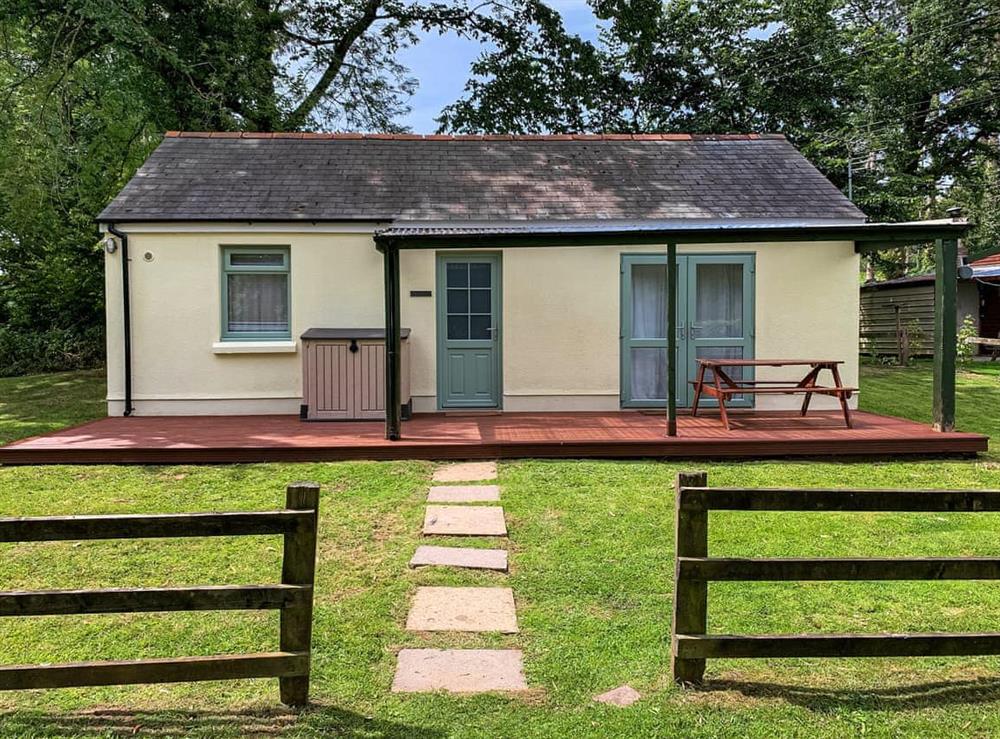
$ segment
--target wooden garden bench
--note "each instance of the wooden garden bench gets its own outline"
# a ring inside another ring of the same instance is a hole
[[[801,415],[805,417],[813,394],[838,397],[847,427],[853,428],[848,401],[857,388],[843,386],[839,372],[840,360],[756,359],[698,359],[698,369],[696,379],[691,381],[694,388],[692,415],[697,415],[700,398],[703,394],[717,399],[723,424],[726,430],[730,429],[726,405],[727,400],[736,395],[789,394],[801,394],[805,395],[801,408]],[[810,368],[799,382],[780,380],[734,380],[725,368],[762,367],[789,367],[800,366]],[[822,370],[830,370],[833,381],[833,385],[820,385],[816,382]],[[705,380],[706,369],[711,371],[711,380]]]
[[[991,361],[996,361],[1000,355],[1000,338],[972,337],[968,337],[965,342],[974,345],[982,345],[990,348],[991,356]]]

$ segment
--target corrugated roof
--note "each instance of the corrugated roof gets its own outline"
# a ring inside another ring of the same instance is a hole
[[[911,286],[935,282],[935,273],[928,273],[891,279],[887,280],[866,282],[861,285],[862,289],[878,289]]]
[[[977,260],[970,263],[973,268],[982,268],[1000,266],[1000,252]]]
[[[168,135],[117,197],[98,217],[103,221],[265,220],[278,221],[473,221],[739,219],[864,219],[864,215],[787,141],[781,136],[696,136],[679,134],[576,136],[436,136],[333,134],[236,134],[182,133]]]
[[[498,222],[494,223],[456,222],[435,223],[427,222],[398,222],[377,231],[379,237],[393,238],[397,237],[526,234],[586,234],[688,231],[692,229],[702,229],[716,231],[733,231],[745,229],[803,229],[858,224],[857,219],[696,219],[684,219],[632,221],[610,220],[568,221]]]

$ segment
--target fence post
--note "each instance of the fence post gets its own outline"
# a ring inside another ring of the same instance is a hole
[[[305,529],[285,534],[284,539],[282,574],[282,584],[314,586],[317,539],[319,495],[320,487],[318,483],[301,482],[288,485],[286,497],[286,508],[293,510],[313,510],[311,523]],[[295,605],[283,608],[280,615],[280,650],[288,652],[311,652],[313,595],[311,591],[307,599]],[[309,674],[299,676],[279,678],[280,698],[285,705],[300,706],[308,703],[309,685]],[[311,666],[311,655],[306,665]]]
[[[706,508],[693,509],[682,507],[681,489],[685,487],[707,487],[707,472],[682,472],[677,475],[675,487],[675,585],[673,623],[671,645],[671,672],[674,681],[683,684],[695,684],[703,681],[706,659],[677,658],[677,634],[701,635],[707,632],[707,582],[687,579],[682,579],[679,561],[680,557],[708,557],[708,512]]]

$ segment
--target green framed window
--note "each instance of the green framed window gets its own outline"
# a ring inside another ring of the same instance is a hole
[[[222,250],[221,294],[222,298],[222,339],[227,340],[252,340],[287,339],[291,337],[290,314],[290,247],[225,246]]]

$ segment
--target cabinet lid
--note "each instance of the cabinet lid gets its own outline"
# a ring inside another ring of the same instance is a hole
[[[301,335],[302,340],[347,340],[356,339],[360,340],[369,339],[385,339],[385,330],[381,328],[310,328]],[[406,339],[410,332],[410,328],[402,328],[400,332],[402,339]]]

